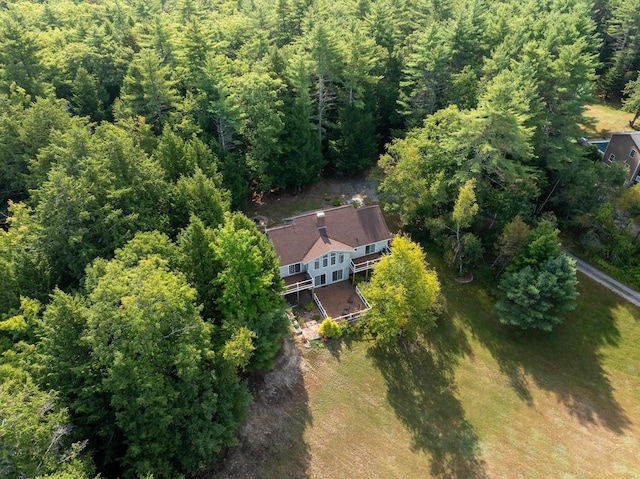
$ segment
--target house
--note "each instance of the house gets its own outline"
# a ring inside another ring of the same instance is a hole
[[[628,178],[625,183],[628,184],[640,183],[640,132],[622,132],[620,133],[613,133],[605,151],[602,160],[605,164],[610,165],[616,162],[622,163],[628,168],[629,174]]]
[[[280,262],[280,275],[285,283],[285,294],[298,292],[302,290],[315,288],[346,280],[357,272],[369,270],[379,261],[382,254],[387,252],[392,235],[389,231],[381,211],[378,205],[356,208],[352,204],[329,209],[310,212],[289,219],[286,225],[265,230],[273,245]]]

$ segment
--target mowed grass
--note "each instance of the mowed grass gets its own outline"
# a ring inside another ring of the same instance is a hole
[[[424,343],[402,343],[392,350],[382,350],[367,342],[330,343],[327,348],[305,351],[304,400],[290,411],[292,433],[298,442],[273,453],[273,460],[260,477],[273,478],[572,478],[640,478],[640,311],[581,275],[579,307],[567,317],[565,323],[550,334],[517,331],[501,325],[491,310],[492,300],[482,279],[467,285],[456,284],[450,271],[436,264],[447,301],[447,316]]]
[[[621,110],[619,105],[611,103],[594,103],[586,106],[585,116],[591,120],[588,125],[581,125],[586,137],[591,138],[605,138],[614,132],[633,131],[629,124],[632,119],[633,115]]]

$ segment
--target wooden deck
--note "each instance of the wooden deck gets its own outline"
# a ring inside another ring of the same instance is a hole
[[[306,273],[299,273],[294,275],[283,278],[285,285],[283,295],[285,295],[313,288],[313,280],[310,278],[308,278]]]
[[[347,281],[338,282],[330,285],[315,289],[315,294],[322,305],[326,315],[337,321],[342,320],[346,320],[351,321],[359,318],[365,311],[369,309],[367,304],[360,295],[354,286]]]
[[[350,268],[352,273],[356,273],[367,270],[372,269],[374,265],[378,263],[382,257],[383,253],[375,253],[356,258],[351,260]]]

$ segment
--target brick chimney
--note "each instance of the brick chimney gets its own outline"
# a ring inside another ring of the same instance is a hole
[[[319,211],[318,213],[317,211],[317,225],[319,230],[325,229],[326,230],[325,218],[325,214],[323,211]]]

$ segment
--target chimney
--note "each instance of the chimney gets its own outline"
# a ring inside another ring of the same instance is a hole
[[[319,230],[324,229],[326,230],[325,218],[325,214],[323,211],[319,211],[318,213],[317,211],[317,225]]]

